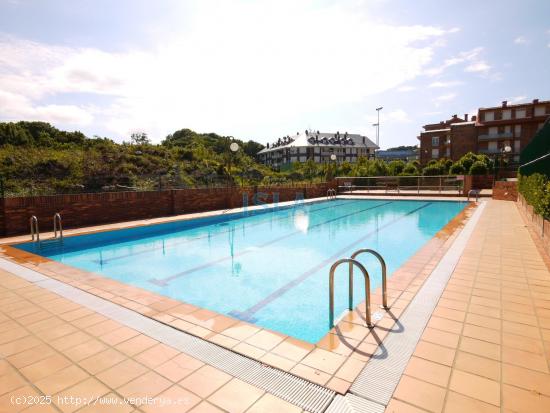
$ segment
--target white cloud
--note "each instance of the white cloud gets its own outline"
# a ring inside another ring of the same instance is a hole
[[[280,124],[289,119],[305,118],[308,114],[336,106],[361,101],[366,97],[394,88],[420,75],[432,59],[434,42],[456,29],[447,30],[430,26],[399,26],[384,24],[366,14],[338,6],[314,8],[307,2],[277,2],[269,6],[248,2],[234,3],[197,1],[192,23],[176,36],[162,39],[153,50],[131,50],[115,53],[92,48],[69,47],[39,43],[12,37],[0,37],[0,87],[10,118],[33,119],[37,117],[54,122],[87,124],[94,121],[123,138],[132,130],[142,129],[158,140],[177,128],[188,127],[201,131],[215,131],[258,139],[258,130],[265,134],[265,125]],[[73,93],[103,95],[110,103],[100,107],[92,106],[80,98],[69,105],[51,105],[56,95]]]
[[[463,84],[463,82],[459,81],[436,81],[431,83],[430,83],[428,87],[433,88],[447,88],[457,86]]]
[[[425,71],[428,76],[433,76],[438,75],[444,72],[444,70],[452,66],[471,61],[475,61],[484,49],[481,47],[477,47],[471,50],[462,52],[461,51],[458,55],[445,60],[440,66],[434,67]]]
[[[486,74],[490,71],[491,67],[492,66],[488,65],[485,61],[479,61],[468,65],[465,69],[465,71],[468,72],[479,73]]]
[[[505,100],[511,104],[519,103],[525,101],[527,98],[527,96],[523,95],[518,95],[520,96],[508,97],[501,100]]]
[[[524,45],[528,43],[528,39],[524,36],[519,36],[514,39],[514,44],[520,45]]]
[[[407,86],[402,86],[398,88],[397,87],[397,91],[402,92],[408,92],[413,91],[417,89],[415,86],[405,85]]]
[[[439,103],[444,102],[446,102],[455,99],[455,97],[458,95],[455,93],[449,93],[447,94],[441,95],[435,98],[434,101]]]
[[[412,120],[409,116],[407,112],[406,112],[402,109],[397,109],[381,116],[382,120],[386,122],[395,122],[404,123],[411,122]]]

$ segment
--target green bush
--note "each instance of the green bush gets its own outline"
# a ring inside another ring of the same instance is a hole
[[[483,175],[487,174],[488,170],[486,164],[481,161],[475,161],[471,166],[469,172],[470,175]]]
[[[441,167],[437,164],[431,164],[433,165],[427,164],[429,165],[425,167],[422,172],[422,175],[427,176],[440,175],[442,174]]]
[[[462,175],[466,173],[466,170],[462,164],[463,163],[457,162],[450,167],[449,172],[452,175]]]
[[[519,176],[518,185],[518,189],[525,199],[533,208],[535,213],[542,216],[546,219],[550,219],[550,180],[544,175],[536,173],[529,176]]]

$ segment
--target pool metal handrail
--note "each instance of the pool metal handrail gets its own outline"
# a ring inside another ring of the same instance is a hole
[[[33,215],[34,216],[31,216],[29,221],[30,225],[31,239],[34,242],[36,237],[36,242],[40,242],[40,235],[37,216]]]
[[[355,260],[357,256],[363,253],[369,253],[375,256],[379,261],[381,265],[382,273],[382,302],[383,300],[382,306],[384,309],[388,309],[387,298],[387,267],[385,261],[381,255],[377,251],[370,249],[360,249],[356,251],[350,257]],[[350,265],[350,285],[353,281],[353,267],[354,266]]]
[[[334,188],[329,188],[327,191],[327,199],[335,199],[336,197],[337,192],[336,191]]]
[[[363,274],[365,283],[365,317],[366,325],[370,328],[374,327],[371,321],[370,302],[370,277],[365,267],[357,260],[350,258],[344,258],[338,260],[331,266],[329,274],[329,322],[330,328],[334,328],[334,275],[338,266],[344,263],[349,263],[350,269],[354,266],[357,266]],[[353,275],[352,271],[349,271],[349,303],[348,308],[351,312],[353,309],[353,284],[352,279]]]
[[[57,237],[57,232],[59,228],[60,237],[61,241],[63,238],[63,234],[62,221],[60,213],[55,213],[53,218],[54,238],[55,240]]]

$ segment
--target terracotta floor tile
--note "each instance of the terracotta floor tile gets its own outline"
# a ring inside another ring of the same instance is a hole
[[[508,347],[514,348],[525,351],[538,354],[544,354],[544,347],[542,341],[535,339],[521,336],[509,333],[503,333],[502,338],[502,342],[503,346]]]
[[[386,408],[385,413],[425,413],[426,410],[421,409],[396,399],[392,398]]]
[[[272,353],[268,353],[261,357],[260,361],[267,364],[280,369],[284,371],[289,371],[296,365],[295,361],[287,359],[287,358],[276,355]]]
[[[92,337],[81,331],[77,331],[71,334],[61,337],[49,342],[49,344],[57,350],[60,351],[79,345],[90,340]]]
[[[241,342],[233,347],[233,350],[244,355],[254,359],[258,359],[265,355],[266,351],[245,342]]]
[[[451,368],[446,366],[413,356],[409,361],[404,374],[434,384],[438,385],[442,387],[446,387],[451,373]]]
[[[205,364],[183,353],[175,357],[156,367],[154,370],[165,377],[174,382],[178,382],[204,365]]]
[[[247,410],[247,413],[272,413],[276,412],[285,413],[300,413],[302,410],[298,407],[270,394],[266,393],[260,399],[255,402],[249,410]]]
[[[465,324],[462,334],[464,336],[473,338],[484,341],[490,342],[496,344],[501,344],[501,332],[497,330],[493,330],[485,327],[474,326],[476,325]]]
[[[548,367],[548,363],[544,355],[541,355],[507,347],[502,347],[502,361],[506,363],[517,365],[530,369],[539,371],[545,373],[549,373]]]
[[[0,376],[0,396],[13,391],[14,390],[27,385],[27,381],[23,378],[19,372],[13,370],[5,374]]]
[[[447,395],[444,413],[467,413],[472,412],[479,413],[500,413],[500,408],[473,398],[468,397],[464,395],[450,391]]]
[[[35,382],[54,373],[71,365],[71,362],[67,358],[60,354],[54,354],[46,358],[31,365],[25,367],[20,370],[23,375],[31,382]]]
[[[503,383],[505,383],[520,387],[531,392],[543,394],[550,397],[550,374],[543,373],[504,363],[502,366]]]
[[[252,336],[246,339],[246,342],[250,344],[265,350],[270,350],[282,342],[286,337],[286,336],[266,330],[261,330]]]
[[[84,359],[92,356],[98,353],[107,349],[107,346],[103,343],[95,339],[91,339],[91,340],[65,350],[64,349],[64,354],[73,361],[77,362]]]
[[[308,380],[321,385],[325,385],[331,377],[331,375],[324,372],[302,364],[298,363],[291,371],[291,373],[295,374]]]
[[[317,348],[313,351],[301,361],[301,363],[311,367],[325,372],[333,375],[344,362],[346,359],[345,357],[322,349]]]
[[[170,359],[180,353],[173,348],[161,343],[156,345],[133,357],[136,359],[136,360],[150,368],[154,368]]]
[[[244,412],[264,394],[264,391],[248,384],[238,379],[232,379],[231,381],[223,386],[207,399],[209,402],[226,410],[233,413],[237,413]]]
[[[92,398],[97,398],[106,394],[109,393],[109,389],[96,379],[92,377],[73,386],[57,394],[52,397],[53,402],[62,412],[72,412],[83,407],[86,400],[90,400]],[[71,400],[71,397],[75,398],[79,398],[82,402],[78,404]]]
[[[428,327],[448,332],[456,334],[460,334],[462,330],[463,324],[459,322],[444,318],[439,317],[432,315],[432,316],[428,324]]]
[[[452,349],[428,342],[424,341],[419,341],[415,350],[414,355],[425,359],[449,366],[453,364],[454,359],[456,350]]]
[[[70,365],[70,366],[56,372],[34,383],[37,388],[43,393],[47,395],[53,395],[84,380],[89,377],[86,372],[75,365]]]
[[[150,371],[142,375],[117,389],[117,393],[118,393],[125,397],[145,397],[143,396],[155,397],[170,387],[173,383],[153,371]]]
[[[0,396],[0,411],[7,413],[15,413],[21,411],[27,407],[28,407],[28,404],[20,404],[12,403],[12,400],[16,400],[18,398],[26,398],[39,396],[39,394],[35,389],[30,386],[26,385],[3,395],[4,396]]]
[[[146,367],[130,359],[128,359],[96,375],[97,378],[111,388],[115,389],[143,374],[149,370]]]
[[[330,389],[338,393],[343,395],[347,393],[352,383],[337,377],[332,377],[325,386]]]
[[[458,370],[453,370],[449,385],[449,389],[466,396],[492,404],[496,406],[500,406],[500,385],[498,382],[491,380],[469,373]]]
[[[290,359],[295,361],[299,361],[309,353],[315,346],[308,343],[302,342],[298,340],[291,338],[287,338],[273,349],[270,351],[273,353]]]
[[[342,365],[338,370],[334,376],[350,382],[353,382],[357,377],[365,365],[365,362],[352,358],[348,358]]]
[[[159,343],[155,340],[145,335],[141,334],[116,345],[115,348],[119,351],[128,356],[133,356]]]
[[[207,397],[231,379],[231,376],[217,369],[208,365],[205,365],[179,382],[180,385],[203,398]]]
[[[500,345],[495,344],[467,337],[462,337],[459,347],[460,350],[496,360],[502,359],[500,355],[501,351]]]
[[[501,320],[494,318],[472,313],[468,313],[465,322],[468,324],[486,328],[494,330],[501,330]]]
[[[158,412],[167,413],[183,413],[187,412],[199,403],[202,400],[194,394],[177,385],[174,385],[163,392],[156,397],[157,400],[161,400],[162,402],[158,404],[142,406],[141,410],[148,413],[154,413]]]
[[[516,323],[507,321],[503,321],[502,324],[504,333],[505,332],[536,339],[540,337],[540,333],[538,328],[519,323]]]
[[[103,351],[83,360],[79,361],[78,364],[87,371],[92,374],[96,374],[121,362],[126,358],[123,354],[111,348]]]
[[[37,337],[33,336],[28,336],[0,345],[0,357],[7,357],[21,352],[28,349],[38,346],[43,343]]]
[[[223,413],[224,411],[205,401],[203,401],[189,412],[193,413]]]
[[[503,407],[507,411],[521,413],[532,413],[537,412],[544,413],[548,411],[548,406],[550,406],[550,398],[538,393],[531,391],[527,391],[510,385],[504,384],[502,390]]]
[[[458,344],[459,339],[458,335],[430,328],[426,328],[422,336],[422,340],[448,347],[452,348],[456,348]]]
[[[432,412],[437,413],[442,411],[445,397],[445,389],[423,381],[403,375],[394,393],[394,398],[403,401]]]
[[[496,381],[500,381],[501,373],[501,364],[497,361],[488,358],[482,357],[469,353],[459,351],[456,356],[455,363],[453,367],[460,370],[479,375]]]
[[[238,340],[245,340],[260,330],[260,328],[254,326],[246,323],[240,322],[226,329],[221,332],[225,335]]]
[[[127,340],[139,334],[138,332],[133,329],[124,326],[124,327],[119,328],[99,337],[100,340],[111,346],[114,346]]]

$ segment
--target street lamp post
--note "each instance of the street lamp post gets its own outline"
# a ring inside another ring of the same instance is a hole
[[[235,153],[239,150],[239,146],[236,142],[232,142],[229,146],[230,151],[229,155],[229,159],[228,176],[229,180],[228,184],[231,184],[232,179],[231,175],[232,159]]]
[[[382,107],[378,107],[377,109],[376,107],[377,115],[377,122],[376,127],[377,125],[376,145],[379,146],[380,127],[380,111],[384,108]]]
[[[504,156],[506,156],[510,153],[511,153],[512,149],[510,145],[507,145],[502,148],[501,148],[500,152],[496,154],[495,158],[494,175],[494,181],[496,181],[498,177],[498,172],[500,168],[500,165]]]

